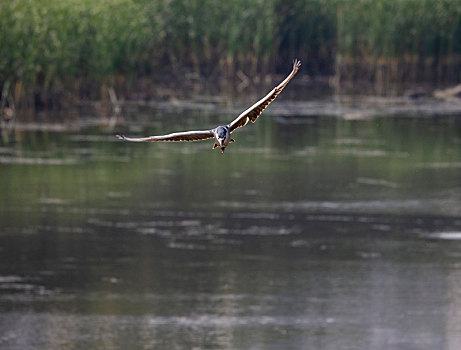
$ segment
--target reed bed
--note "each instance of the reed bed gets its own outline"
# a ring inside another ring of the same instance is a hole
[[[156,78],[168,72],[168,78],[179,80],[184,72],[194,72],[202,76],[235,76],[236,71],[248,74],[277,72],[296,56],[303,59],[304,71],[310,74],[336,75],[338,81],[363,79],[376,82],[389,81],[461,81],[461,2],[457,0],[237,0],[229,1],[213,0],[0,0],[0,86],[3,98],[11,94],[17,101],[26,96],[34,103],[46,103],[60,98],[68,92],[77,93],[80,97],[99,98],[103,87],[118,85],[128,86],[142,77]]]
[[[360,78],[382,83],[388,81],[428,81],[432,82],[445,81],[459,82],[461,78],[461,2],[457,0],[363,0],[359,1],[338,1],[337,14],[337,43],[335,59],[337,77],[349,80]]]

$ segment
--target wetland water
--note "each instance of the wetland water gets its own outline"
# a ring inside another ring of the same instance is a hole
[[[55,127],[22,127],[15,132],[15,143],[4,143],[0,150],[0,349],[47,349],[442,349],[453,350],[461,348],[461,123],[459,114],[413,117],[395,112],[363,120],[348,120],[318,116],[277,116],[275,108],[251,126],[240,130],[224,155],[210,149],[213,142],[185,143],[133,144],[118,142],[109,131],[97,126]],[[156,113],[126,120],[121,128],[133,135],[155,134],[194,127],[205,128],[229,121],[233,115],[202,116],[192,113],[172,113],[163,118]]]

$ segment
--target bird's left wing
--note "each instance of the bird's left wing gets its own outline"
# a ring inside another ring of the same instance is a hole
[[[208,139],[214,137],[212,130],[207,130],[205,131],[190,131],[173,133],[165,135],[153,136],[138,138],[134,138],[126,137],[120,133],[116,133],[116,137],[121,140],[133,142],[149,142],[172,141],[198,141]]]
[[[263,98],[252,106],[243,112],[233,121],[229,124],[229,128],[231,133],[237,129],[237,128],[245,126],[250,119],[253,124],[263,111],[277,96],[294,76],[298,70],[301,64],[299,60],[295,59],[293,64],[293,68],[290,74],[277,86],[271,91]]]

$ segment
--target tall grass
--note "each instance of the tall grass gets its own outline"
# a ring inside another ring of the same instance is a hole
[[[274,0],[257,1],[237,0],[230,1],[214,0],[156,0],[162,3],[160,7],[161,17],[164,21],[163,26],[164,39],[161,47],[165,55],[170,61],[186,65],[192,65],[196,71],[211,74],[226,69],[233,69],[241,65],[254,64],[256,57],[265,63],[276,54],[274,42],[276,27],[273,6],[274,8]]]
[[[155,23],[148,20],[140,3],[129,0],[68,0],[64,1],[48,0],[17,0],[9,1],[3,0],[1,5],[0,66],[0,81],[13,82],[46,90],[53,85],[67,85],[83,81],[101,83],[117,74],[131,74],[136,71],[138,63],[146,49],[155,39],[154,33]]]
[[[388,80],[399,81],[409,80],[413,81],[428,80],[436,82],[442,80],[461,81],[461,1],[455,0],[358,0],[338,2],[337,15],[337,45],[336,58],[337,74],[349,79],[360,77],[376,81]]]
[[[0,0],[0,88],[18,99],[22,96],[35,96],[35,101],[53,100],[56,94],[71,91],[87,97],[98,97],[101,87],[138,80],[142,76],[154,77],[163,72],[194,71],[201,75],[234,75],[238,70],[252,74],[258,72],[274,72],[296,56],[303,59],[305,72],[312,74],[336,74],[339,79],[380,81],[385,80],[461,80],[461,0],[234,0],[230,1],[218,0]]]
[[[277,50],[277,54],[285,63],[294,57],[304,57],[303,69],[310,74],[332,74],[334,66],[331,64],[334,60],[336,45],[336,12],[338,0],[321,1],[317,0],[277,0],[276,13],[279,19],[277,36],[279,41]]]

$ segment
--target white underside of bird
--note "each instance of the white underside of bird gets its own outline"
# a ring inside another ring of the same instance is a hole
[[[290,74],[278,85],[273,89],[263,98],[242,113],[228,125],[222,125],[210,130],[192,131],[177,132],[169,134],[136,138],[127,137],[119,133],[116,133],[116,137],[124,141],[137,142],[149,142],[172,141],[198,141],[213,138],[216,140],[213,149],[220,147],[222,154],[229,143],[234,142],[230,135],[237,129],[246,125],[250,120],[253,124],[264,110],[277,96],[294,76],[302,63],[300,61],[295,59],[293,64],[293,68]]]

